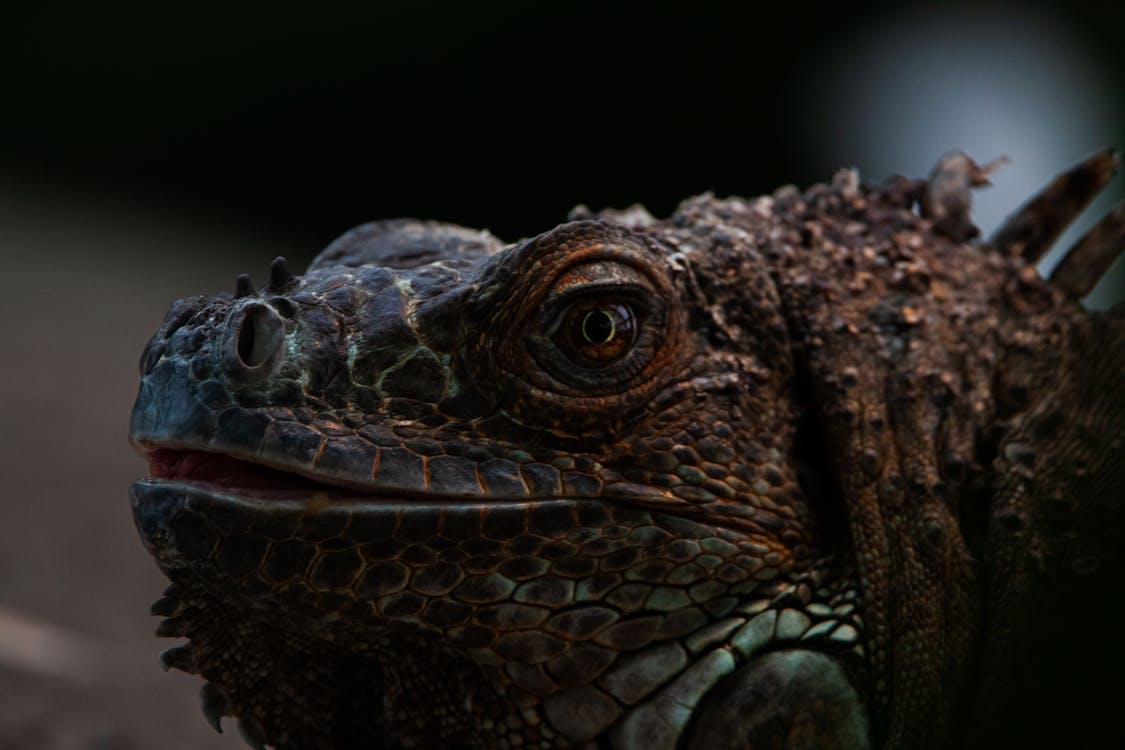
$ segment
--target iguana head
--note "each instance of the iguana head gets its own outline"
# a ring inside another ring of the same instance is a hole
[[[239,714],[251,733],[281,747],[359,747],[361,736],[382,736],[386,746],[492,747],[517,735],[532,746],[560,746],[612,735],[621,746],[682,735],[696,705],[746,661],[763,659],[762,681],[823,680],[848,731],[863,733],[863,709],[849,682],[862,654],[854,591],[833,519],[812,507],[799,481],[809,447],[795,445],[802,411],[784,317],[767,265],[748,237],[707,229],[679,233],[589,219],[573,221],[515,246],[458,227],[403,221],[360,226],[333,244],[298,278],[275,262],[268,287],[255,291],[242,279],[236,294],[177,301],[142,357],[142,386],[132,418],[132,441],[151,458],[151,476],[134,485],[134,506],[142,537],[177,586],[160,610],[174,615],[162,632],[190,637],[193,667],[210,680],[211,712]]]
[[[1121,209],[1093,228],[1045,282],[1032,265],[1114,171],[1115,158],[1101,153],[1061,176],[1015,215],[988,244],[970,245],[969,193],[989,172],[958,152],[943,159],[929,179],[861,187],[851,171],[801,194],[790,188],[759,200],[693,198],[662,222],[639,210],[581,215],[533,239],[507,246],[483,231],[405,220],[364,225],[331,244],[299,278],[279,259],[261,290],[240,276],[234,294],[177,301],[142,357],[142,385],[132,417],[132,441],[151,460],[151,474],[132,488],[141,537],[174,584],[153,611],[167,617],[157,633],[190,639],[162,655],[165,664],[204,675],[203,708],[212,723],[233,714],[251,745],[284,748],[513,748],[940,747],[1012,737],[1028,706],[1053,706],[1058,696],[1024,676],[1039,654],[1074,635],[1065,617],[1125,573],[1081,578],[1114,556],[1125,521],[1115,494],[1125,481],[1123,313],[1088,314],[1077,304],[1125,244]],[[1097,705],[1097,690],[1072,691],[1083,705]]]

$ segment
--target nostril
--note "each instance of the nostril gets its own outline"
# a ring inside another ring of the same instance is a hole
[[[240,360],[248,367],[258,367],[269,359],[276,349],[279,336],[278,326],[274,325],[268,310],[262,307],[256,307],[247,311],[239,330],[237,349]]]
[[[232,335],[227,348],[228,370],[244,377],[267,375],[277,361],[283,337],[283,324],[278,314],[269,306],[259,303],[253,303],[242,308],[231,323]]]

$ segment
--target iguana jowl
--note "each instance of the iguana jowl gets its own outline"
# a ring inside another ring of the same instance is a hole
[[[157,632],[190,640],[163,653],[164,664],[201,674],[204,711],[214,725],[230,714],[251,745],[284,748],[924,748],[1013,736],[1007,723],[1044,699],[1023,678],[1034,671],[1034,646],[1053,631],[1043,608],[1115,559],[1125,467],[1123,310],[1088,314],[1079,304],[1125,243],[1121,208],[1094,227],[1046,282],[1032,266],[1114,172],[1115,158],[1103,152],[1061,176],[1009,220],[990,243],[970,244],[969,192],[987,173],[960,153],[943,158],[930,179],[864,187],[848,170],[802,194],[790,187],[756,200],[693,197],[662,221],[641,210],[575,213],[568,223],[509,246],[487,233],[411,219],[361,225],[330,245],[299,278],[278,258],[262,290],[240,276],[235,293],[178,300],[141,358],[142,384],[132,418],[132,442],[151,459],[151,475],[132,487],[140,536],[174,584],[152,610],[166,617]]]

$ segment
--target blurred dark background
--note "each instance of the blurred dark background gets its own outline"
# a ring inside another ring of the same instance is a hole
[[[0,163],[12,177],[146,195],[194,213],[225,217],[290,236],[306,257],[344,228],[375,217],[422,214],[490,229],[510,240],[545,230],[578,201],[597,206],[642,202],[664,215],[682,198],[701,191],[750,194],[827,178],[836,167],[853,165],[873,179],[894,171],[922,173],[947,149],[961,146],[983,161],[1005,152],[1014,163],[996,179],[1017,201],[1044,178],[1098,147],[1125,145],[1124,9],[1120,2],[1035,3],[778,5],[767,9],[702,0],[672,10],[574,2],[493,3],[484,8],[465,3],[225,3],[29,4],[6,12],[0,58],[5,77]],[[1012,204],[982,215],[981,225],[996,223]]]
[[[412,214],[484,227],[509,240],[547,230],[577,202],[599,207],[643,202],[658,216],[701,190],[748,195],[829,178],[839,166],[855,165],[871,180],[896,172],[922,177],[945,150],[960,146],[982,161],[1006,154],[1013,160],[978,197],[976,216],[985,233],[1057,172],[1103,146],[1125,147],[1125,3],[1105,2],[832,6],[689,3],[678,8],[570,3],[334,3],[37,3],[6,8],[0,30],[0,326],[3,423],[0,441],[0,748],[234,748],[238,737],[213,735],[193,706],[198,679],[160,673],[154,657],[161,647],[144,612],[164,584],[132,530],[125,488],[145,467],[126,445],[127,415],[136,389],[136,357],[173,297],[232,288],[235,272],[248,271],[263,282],[270,259],[284,253],[299,267],[345,228],[370,219]],[[1089,302],[1102,307],[1125,297],[1121,264]],[[1120,177],[1063,246],[1125,194]]]

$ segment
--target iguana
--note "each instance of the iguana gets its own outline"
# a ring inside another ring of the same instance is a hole
[[[152,466],[131,492],[140,537],[173,583],[156,605],[159,635],[190,639],[162,653],[162,664],[204,676],[202,709],[215,728],[232,715],[250,746],[285,748],[921,748],[1079,740],[1114,719],[1096,665],[1120,656],[1122,497],[1125,480],[1125,309],[1087,313],[1079,303],[1125,245],[1125,207],[1096,224],[1044,281],[1033,265],[1112,176],[1118,160],[1102,152],[1058,177],[985,242],[975,241],[970,195],[991,170],[954,151],[926,178],[865,185],[848,169],[802,193],[790,186],[758,199],[691,197],[662,221],[637,206],[623,211],[575,209],[567,222],[531,239],[506,245],[488,232],[415,219],[366,223],[337,239],[298,277],[278,257],[263,288],[240,275],[234,293],[177,300],[144,352],[130,438]]]

